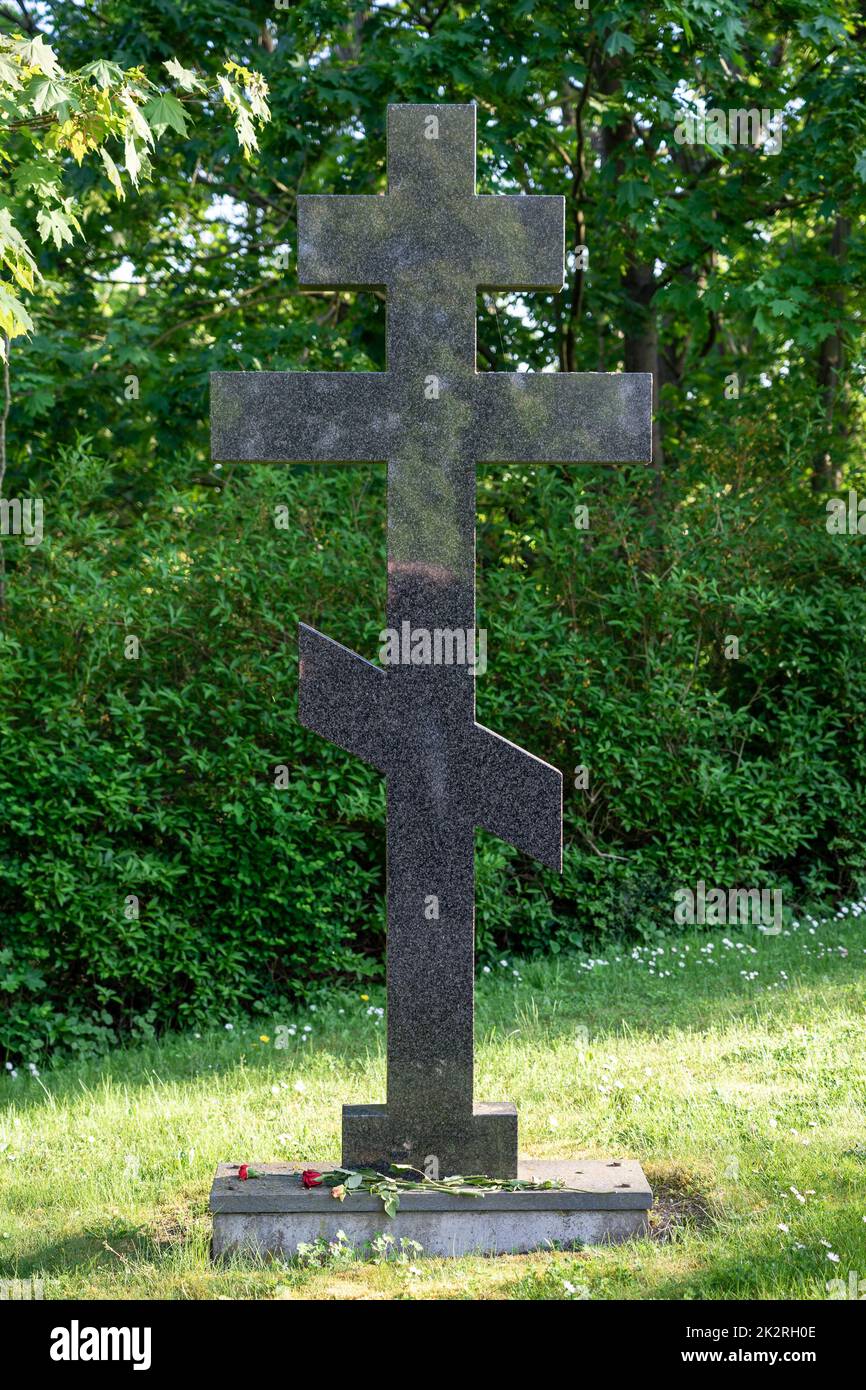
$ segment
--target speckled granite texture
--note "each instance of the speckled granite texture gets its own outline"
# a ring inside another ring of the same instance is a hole
[[[475,107],[396,105],[388,110],[388,193],[383,196],[298,196],[299,281],[307,286],[384,286],[387,291],[387,370],[382,373],[216,373],[211,376],[213,459],[257,461],[386,462],[388,471],[388,628],[465,633],[475,628],[475,467],[477,462],[638,462],[650,459],[652,386],[650,375],[476,373],[476,293],[479,287],[559,291],[563,283],[564,203],[561,197],[475,195]],[[344,1108],[343,1164],[436,1160],[440,1172],[470,1171],[510,1177],[517,1173],[517,1118],[508,1103],[473,1107],[474,829],[480,825],[554,869],[561,868],[561,774],[475,722],[474,672],[468,663],[374,665],[313,629],[300,625],[300,721],[379,769],[387,778],[388,1103]]]

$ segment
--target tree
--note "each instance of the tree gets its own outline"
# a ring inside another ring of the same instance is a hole
[[[0,412],[0,501],[6,470],[6,433],[11,404],[9,353],[11,341],[33,331],[32,306],[24,303],[39,294],[51,299],[55,289],[40,271],[31,243],[33,222],[41,243],[51,243],[59,253],[79,236],[96,199],[68,189],[67,173],[70,159],[80,168],[89,157],[99,156],[104,176],[117,199],[126,198],[126,187],[114,156],[121,160],[133,189],[152,175],[151,155],[168,130],[184,138],[188,130],[188,106],[193,99],[209,116],[220,101],[227,108],[246,158],[257,145],[256,128],[268,120],[267,87],[260,75],[227,60],[213,90],[173,57],[161,64],[180,92],[180,98],[151,81],[140,67],[126,69],[106,58],[92,60],[76,71],[66,71],[22,4],[20,20],[27,36],[13,37],[0,31],[0,161],[7,169],[13,192],[0,197],[0,265],[6,276],[0,279],[0,358],[3,364],[3,400]],[[0,616],[5,608],[5,552],[0,544]]]

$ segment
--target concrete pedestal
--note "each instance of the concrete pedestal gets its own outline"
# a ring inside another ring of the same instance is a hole
[[[361,1256],[366,1242],[383,1233],[419,1242],[426,1256],[521,1253],[555,1245],[566,1247],[619,1241],[646,1233],[652,1195],[640,1164],[632,1160],[520,1161],[519,1177],[564,1180],[562,1189],[518,1192],[488,1192],[479,1197],[436,1192],[403,1193],[397,1215],[389,1219],[378,1196],[350,1193],[342,1203],[333,1198],[329,1188],[303,1189],[299,1179],[301,1165],[278,1164],[250,1165],[265,1176],[240,1182],[236,1166],[220,1164],[211,1193],[214,1258],[245,1252],[293,1257],[299,1244],[334,1238],[340,1230]]]

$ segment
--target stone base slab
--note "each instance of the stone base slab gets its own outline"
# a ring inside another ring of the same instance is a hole
[[[435,1192],[402,1193],[397,1216],[388,1218],[379,1199],[370,1194],[351,1194],[340,1203],[325,1189],[304,1190],[298,1178],[302,1165],[276,1164],[250,1165],[265,1176],[240,1182],[235,1165],[220,1164],[211,1193],[214,1259],[241,1253],[293,1257],[299,1244],[334,1239],[340,1230],[362,1256],[365,1243],[384,1233],[421,1244],[424,1255],[449,1257],[470,1254],[523,1253],[553,1245],[567,1247],[620,1241],[647,1233],[652,1194],[640,1165],[632,1160],[520,1161],[520,1177],[543,1179],[560,1178],[568,1185],[558,1190],[488,1193],[481,1197]]]

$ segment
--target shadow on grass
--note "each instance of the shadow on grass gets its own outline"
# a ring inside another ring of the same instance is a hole
[[[190,1203],[189,1222],[185,1225],[166,1217],[164,1223],[157,1212],[155,1228],[148,1228],[148,1223],[134,1224],[111,1218],[102,1223],[89,1222],[86,1228],[20,1253],[13,1267],[10,1260],[0,1260],[0,1277],[47,1277],[92,1272],[94,1278],[103,1278],[107,1270],[117,1275],[124,1271],[132,1275],[163,1266],[167,1256],[192,1247],[209,1257],[210,1234],[203,1224],[199,1227],[196,1223],[199,1213],[192,1209],[201,1203],[197,1199]],[[176,1208],[170,1215],[176,1217]]]
[[[791,962],[790,947],[783,964],[798,971],[787,989],[763,994],[737,980],[681,978],[660,981],[631,966],[582,969],[576,957],[525,962],[524,979],[512,989],[498,981],[480,987],[476,1011],[476,1042],[483,1045],[517,1033],[527,1045],[573,1038],[577,1030],[586,1029],[591,1037],[626,1036],[638,1044],[643,1040],[663,1041],[667,1034],[703,1034],[713,1028],[747,1020],[751,1026],[797,1015],[809,1019],[811,995],[820,990],[824,1012],[845,995],[863,987],[864,968],[858,959]],[[24,1075],[3,1087],[0,1112],[11,1105],[23,1110],[86,1094],[109,1082],[135,1091],[171,1083],[235,1079],[239,1073],[272,1073],[277,1065],[289,1072],[297,1064],[326,1058],[361,1085],[384,1042],[384,1028],[372,1035],[365,1016],[338,1022],[327,1007],[315,1016],[317,1031],[310,1045],[278,1051],[237,1034],[207,1033],[200,1038],[170,1033],[154,1042],[131,1044],[99,1059],[62,1062],[41,1077],[43,1084]],[[274,1025],[249,1022],[250,1033]]]
[[[751,1301],[777,1298],[798,1299],[825,1295],[814,1268],[814,1256],[801,1259],[799,1268],[796,1254],[780,1254],[777,1243],[754,1237],[738,1244],[737,1252],[714,1250],[702,1269],[662,1278],[646,1296],[661,1300],[679,1301],[688,1300]],[[828,1281],[834,1277],[832,1270],[827,1276]]]

